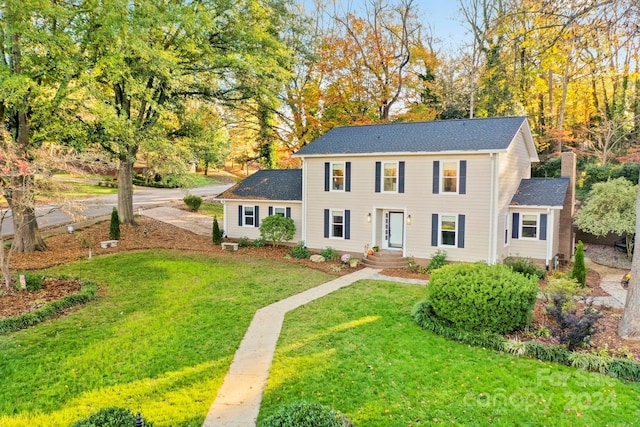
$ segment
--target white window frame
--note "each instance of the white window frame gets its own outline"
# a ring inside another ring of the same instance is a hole
[[[453,248],[457,247],[458,235],[458,214],[440,214],[438,218],[438,246],[440,247]],[[443,230],[443,219],[446,217],[454,217],[454,231],[453,229],[454,237],[454,241],[452,245],[446,244],[443,243],[443,231],[447,231],[450,232],[450,230]]]
[[[346,225],[345,222],[345,209],[329,209],[330,214],[329,223],[330,232],[329,237],[332,239],[337,239],[344,240],[345,238]],[[337,237],[334,233],[335,229],[333,228],[340,223],[334,222],[334,212],[339,212],[342,219],[341,226],[342,224],[342,235]]]
[[[346,162],[331,162],[331,179],[330,190],[337,192],[344,192],[346,184]],[[342,179],[342,188],[336,188],[336,179],[340,178]],[[341,169],[342,173],[342,177],[335,175],[336,168],[338,165]]]
[[[386,193],[398,193],[399,183],[399,162],[395,161],[396,162],[390,161],[381,161],[381,182],[380,184],[381,192]],[[386,179],[395,179],[394,184],[394,190],[386,190],[385,183]],[[387,176],[385,173],[386,171],[386,165],[394,165],[395,171],[395,175],[391,175]]]
[[[279,215],[283,217],[286,217],[286,207],[275,207],[274,205],[273,210],[273,215]]]
[[[440,163],[441,167],[440,174],[440,194],[449,194],[453,195],[455,194],[459,194],[460,176],[460,160],[441,160]],[[453,177],[445,177],[445,169],[446,171],[445,165],[448,163],[454,163],[456,166],[456,170],[455,181],[456,179],[455,191],[445,191],[445,178],[450,179]]]
[[[243,207],[243,219],[242,226],[245,227],[255,227],[255,220],[256,222],[255,213],[255,206],[251,205],[246,205],[244,206]],[[247,219],[249,218],[253,219],[252,220],[252,224],[247,224]],[[251,210],[251,214],[249,216],[247,210],[249,209]]]
[[[505,247],[509,245],[510,229],[510,219],[511,215],[508,213],[505,214],[504,223],[504,233],[505,231],[504,238],[504,245]]]
[[[531,240],[539,240],[540,230],[540,213],[520,213],[519,236],[520,239]],[[524,236],[524,227],[530,228],[533,227],[529,225],[525,226],[525,216],[530,216],[536,218],[535,229],[535,237]]]

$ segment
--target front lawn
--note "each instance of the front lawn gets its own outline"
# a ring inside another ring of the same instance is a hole
[[[210,256],[157,250],[98,257],[47,271],[47,275],[68,274],[101,284],[98,298],[64,316],[16,333],[0,337],[0,426],[65,426],[106,406],[124,406],[135,412],[141,410],[145,418],[160,426],[201,425],[228,369],[231,360],[255,312],[259,308],[332,279],[326,274],[294,265],[241,256],[214,258]]]
[[[426,425],[571,426],[638,425],[640,413],[640,385],[626,384],[609,377],[530,359],[516,357],[456,343],[423,330],[413,323],[409,315],[413,305],[424,297],[424,287],[377,281],[362,281],[289,313],[285,320],[261,409],[260,421],[280,407],[299,400],[318,402],[344,412],[359,426],[409,426]]]

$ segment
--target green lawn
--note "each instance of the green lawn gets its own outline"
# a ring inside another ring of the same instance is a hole
[[[640,385],[626,384],[605,376],[459,344],[420,329],[409,317],[412,306],[424,296],[424,287],[386,282],[363,281],[289,313],[286,317],[261,410],[260,420],[272,413],[280,406],[299,400],[319,402],[344,412],[359,426],[386,426],[447,425],[470,426],[488,425],[509,426],[628,426],[640,424]]]
[[[207,201],[203,201],[197,213],[213,217],[217,217],[220,222],[220,227],[222,227],[222,220],[224,216],[224,206],[219,202]]]
[[[201,425],[256,309],[329,280],[330,276],[298,266],[266,260],[254,260],[240,256],[217,258],[166,251],[153,251],[121,254],[96,258],[54,269],[50,273],[77,276],[102,284],[97,299],[65,316],[7,336],[0,336],[0,426],[64,426],[105,406],[125,406],[134,411],[141,410],[146,418],[161,426]]]

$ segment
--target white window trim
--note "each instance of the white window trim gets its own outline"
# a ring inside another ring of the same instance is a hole
[[[439,193],[443,195],[455,195],[459,194],[460,184],[460,160],[440,160],[440,164]],[[456,170],[456,188],[455,192],[446,191],[444,190],[445,186],[444,187],[445,177],[444,173],[445,171],[445,163],[457,163]]]
[[[285,217],[286,217],[286,207],[278,207],[274,206],[273,209],[273,215],[279,215],[278,210],[282,210],[282,216]]]
[[[458,235],[459,231],[458,222],[458,214],[444,213],[446,214],[439,214],[438,219],[438,247],[451,248],[458,248]],[[443,244],[442,239],[442,218],[445,216],[454,216],[455,227],[454,244],[452,245],[447,245]]]
[[[510,225],[511,217],[510,213],[505,213],[504,222],[504,247],[505,247],[509,246],[510,236],[511,229],[513,225],[511,223]]]
[[[381,181],[380,184],[380,188],[382,193],[387,193],[391,194],[398,193],[399,189],[399,161],[381,161],[381,170],[380,177]],[[396,170],[395,179],[396,179],[395,186],[395,190],[385,190],[385,184],[384,186],[386,176],[385,173],[385,164],[395,164],[395,172]]]
[[[345,233],[346,229],[345,218],[345,209],[329,209],[329,238],[336,240],[345,240]],[[334,236],[334,231],[333,212],[336,211],[341,212],[342,220],[342,236]]]
[[[540,213],[528,213],[520,212],[519,229],[519,238],[523,240],[536,241],[540,240]],[[536,216],[536,237],[525,237],[523,232],[524,224],[524,215],[529,216]]]
[[[251,205],[247,205],[243,206],[243,216],[242,227],[255,227],[255,220],[256,222],[255,213],[255,206]],[[250,225],[245,222],[248,217],[252,217],[253,219],[253,224]],[[247,215],[247,208],[250,208],[252,211],[252,215]]]
[[[331,162],[330,167],[330,175],[331,173],[330,180],[330,191],[335,192],[345,192],[346,184],[346,162]],[[342,189],[338,189],[334,188],[334,166],[336,166],[337,165],[341,165],[342,167],[343,177],[342,175],[343,182]]]

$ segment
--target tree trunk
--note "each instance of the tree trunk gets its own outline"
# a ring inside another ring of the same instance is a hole
[[[43,251],[47,248],[39,232],[36,217],[33,195],[33,176],[28,175],[24,176],[11,177],[11,188],[10,195],[7,199],[12,212],[14,228],[14,236],[11,248],[12,252],[26,252]]]
[[[633,339],[640,340],[640,250],[635,250],[632,259],[631,280],[630,278],[623,317],[620,322],[618,333],[623,339]],[[638,186],[638,196],[636,202],[636,234],[637,236],[640,225],[640,186]]]
[[[133,163],[134,161],[130,156],[126,155],[120,158],[118,173],[118,206],[117,206],[120,222],[123,224],[135,225],[133,209],[133,185],[132,181],[133,171]]]

